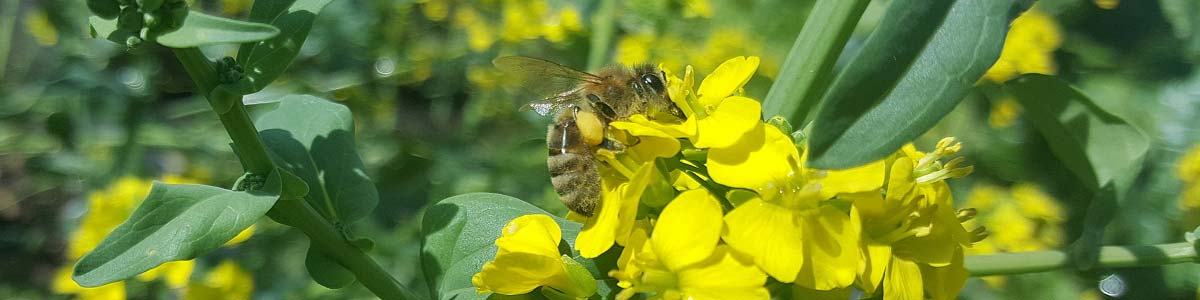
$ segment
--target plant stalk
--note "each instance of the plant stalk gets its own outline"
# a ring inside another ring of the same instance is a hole
[[[965,265],[971,276],[1007,275],[1050,271],[1060,269],[1077,267],[1080,263],[1070,260],[1070,252],[1062,250],[1051,250],[1049,251],[1039,251],[965,256]],[[1102,269],[1154,266],[1192,262],[1197,262],[1197,257],[1195,249],[1191,243],[1179,243],[1152,245],[1120,246],[1105,246],[1100,249],[1098,260],[1091,266]]]
[[[789,53],[775,82],[771,87],[763,102],[764,118],[768,119],[777,115],[785,117],[790,123],[803,128],[809,114],[828,87],[834,77],[833,68],[850,36],[870,1],[866,0],[820,0],[815,3]]]
[[[311,240],[311,244],[353,273],[358,280],[369,290],[381,299],[392,300],[415,299],[408,290],[362,250],[348,243],[336,228],[326,220],[303,199],[280,199],[268,214],[273,219],[297,228],[306,234]],[[212,93],[217,84],[217,72],[212,63],[196,48],[172,49],[197,86],[197,92],[205,96],[218,114],[221,121],[232,140],[234,149],[247,172],[266,176],[276,168],[270,157],[268,152],[246,110],[240,95],[228,93]]]

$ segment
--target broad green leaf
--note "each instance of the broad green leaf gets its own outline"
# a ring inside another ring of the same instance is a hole
[[[92,287],[129,278],[166,262],[191,259],[216,249],[253,224],[269,210],[278,199],[281,187],[279,174],[273,171],[260,190],[244,192],[233,191],[207,185],[155,183],[147,197],[128,219],[111,232],[94,250],[82,257],[75,267],[73,278],[82,286]]]
[[[763,102],[763,116],[767,118],[782,116],[793,124],[804,125],[810,111],[833,79],[833,67],[870,0],[820,0],[815,3],[806,20],[787,57],[775,82],[771,87]]]
[[[261,23],[248,22],[213,16],[191,10],[179,29],[159,35],[155,40],[162,45],[174,48],[187,48],[218,44],[243,43],[267,40],[280,34],[280,30],[273,26]]]
[[[1141,168],[1142,159],[1149,148],[1149,141],[1139,130],[1120,118],[1106,111],[1063,81],[1052,76],[1037,74],[1027,74],[1007,82],[1005,87],[1022,105],[1030,121],[1045,138],[1054,154],[1089,189],[1096,190],[1110,182],[1116,183],[1119,191]]]
[[[1082,269],[1089,269],[1095,261],[1102,242],[1105,228],[1115,215],[1117,207],[1140,171],[1143,160],[1149,148],[1149,141],[1139,130],[1120,118],[1108,112],[1062,80],[1051,76],[1038,74],[1027,74],[1007,82],[1003,88],[1014,96],[1023,107],[1030,121],[1044,137],[1053,153],[1076,177],[1082,184],[1094,193],[1084,220],[1083,231],[1071,247],[1072,254]]]
[[[497,194],[475,193],[451,197],[443,200],[428,209],[424,215],[422,225],[422,267],[430,291],[439,299],[474,299],[478,297],[471,282],[472,276],[481,270],[484,264],[494,258],[497,249],[494,243],[499,236],[504,225],[517,217],[528,214],[549,214],[544,211],[519,199]],[[551,216],[561,226],[563,240],[560,244],[560,250],[570,249],[583,225],[555,216]]]
[[[243,66],[246,72],[244,81],[240,85],[246,94],[256,92],[267,86],[286,70],[298,53],[308,34],[317,15],[332,0],[256,0],[253,5],[249,19],[255,22],[269,23],[281,29],[281,33],[273,39],[243,44],[239,49],[237,59]]]
[[[810,162],[816,167],[834,169],[848,168],[882,158],[931,128],[961,100],[999,56],[1010,22],[1032,3],[1027,0],[957,0],[930,39],[907,40],[885,39],[898,43],[895,47],[870,47],[876,35],[924,29],[925,22],[916,23],[912,20],[889,21],[893,7],[856,58],[830,88],[816,117],[810,139]],[[920,43],[919,54],[912,61],[897,55],[898,50],[912,48],[900,47],[910,43]],[[881,73],[881,75],[864,75],[858,73]],[[893,2],[894,6],[908,2]]]
[[[354,135],[355,131],[351,113],[345,106],[310,95],[287,95],[277,103],[262,105],[277,105],[274,109],[259,116],[255,122],[261,137],[271,153],[276,165],[290,172],[307,183],[308,190],[305,200],[324,217],[336,224],[345,224],[364,217],[375,208],[378,202],[378,194],[364,167],[355,147]]]
[[[319,284],[330,289],[339,289],[349,285],[355,281],[355,275],[350,271],[325,254],[311,246],[306,255],[305,264],[307,270],[312,279]]]

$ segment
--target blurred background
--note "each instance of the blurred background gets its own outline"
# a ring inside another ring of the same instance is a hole
[[[336,0],[320,14],[299,56],[282,78],[264,91],[245,97],[248,103],[268,102],[290,93],[311,93],[348,105],[355,115],[357,146],[382,198],[372,217],[354,225],[355,233],[376,239],[375,257],[406,285],[426,294],[418,266],[420,220],[423,207],[449,196],[472,192],[496,192],[524,199],[555,214],[565,213],[547,178],[544,133],[548,119],[517,109],[522,102],[504,88],[513,84],[489,64],[497,56],[519,54],[547,59],[585,70],[590,56],[601,64],[654,62],[677,74],[687,65],[695,66],[698,80],[727,58],[745,55],[761,56],[762,65],[745,90],[748,96],[762,100],[801,27],[812,1],[774,0],[604,0],[615,6],[615,19],[599,18],[603,1],[427,0]],[[129,281],[86,290],[69,281],[70,266],[131,212],[155,180],[231,186],[242,170],[232,152],[225,131],[171,53],[161,46],[133,49],[89,37],[85,2],[64,0],[8,0],[0,3],[0,210],[0,299],[373,299],[359,284],[335,292],[312,283],[301,264],[307,245],[302,233],[265,220],[220,250],[193,261],[169,264]],[[963,103],[915,144],[926,151],[942,136],[959,137],[975,173],[951,182],[959,206],[977,207],[992,236],[969,251],[973,254],[1063,248],[1080,233],[1087,193],[1051,155],[1044,140],[1025,120],[1020,106],[998,84],[1021,73],[1055,74],[1071,82],[1106,109],[1138,126],[1153,142],[1137,183],[1109,227],[1106,243],[1115,245],[1177,242],[1200,221],[1200,76],[1193,67],[1200,57],[1200,2],[1189,0],[1043,0],[1013,24],[1001,58]],[[1197,265],[1078,272],[1068,271],[971,279],[961,295],[962,299],[1196,299],[1200,273]],[[194,10],[244,19],[253,0],[188,0]],[[842,58],[853,55],[890,2],[875,0],[866,11]],[[236,46],[203,48],[210,59],[235,54]],[[600,28],[612,25],[613,35],[606,40]]]

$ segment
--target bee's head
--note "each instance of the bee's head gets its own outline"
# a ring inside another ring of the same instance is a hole
[[[653,117],[654,114],[662,112],[667,113],[681,120],[685,118],[682,110],[673,103],[666,88],[666,81],[665,72],[650,64],[638,65],[634,70],[637,77],[636,77],[633,83],[634,89],[638,94],[639,98],[646,102],[647,115]]]

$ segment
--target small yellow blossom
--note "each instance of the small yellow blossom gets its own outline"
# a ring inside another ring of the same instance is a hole
[[[1006,128],[1012,126],[1016,121],[1022,111],[1022,107],[1013,97],[1004,97],[992,104],[990,109],[989,118],[989,126],[993,128]]]
[[[1194,146],[1186,152],[1180,157],[1177,165],[1176,174],[1182,183],[1182,194],[1179,202],[1180,206],[1186,210],[1193,210],[1200,209],[1200,144]]]
[[[1032,73],[1045,74],[1056,74],[1057,66],[1053,59],[1053,52],[1058,49],[1062,42],[1062,31],[1053,17],[1035,7],[1026,11],[1019,17],[1013,21],[1000,56],[994,65],[982,76],[986,80],[997,83],[1002,83],[1020,74]]]
[[[717,200],[704,189],[684,191],[665,207],[648,239],[644,229],[637,230],[632,241],[641,242],[626,248],[618,262],[620,269],[609,274],[619,280],[618,285],[624,288],[618,295],[618,299],[629,299],[636,293],[654,293],[649,299],[768,299],[769,295],[765,287],[766,275],[754,266],[751,261],[719,242],[722,226],[721,222],[711,222],[721,218],[722,210]]]
[[[962,146],[950,138],[940,140],[933,153],[924,153],[916,150],[911,144],[903,146],[898,152],[882,160],[887,167],[887,178],[879,193],[855,194],[853,205],[861,212],[863,225],[862,262],[858,271],[858,283],[866,293],[875,293],[882,287],[883,299],[921,299],[928,296],[934,299],[953,299],[968,277],[962,265],[962,248],[982,238],[966,231],[954,208],[948,185],[943,180],[964,176],[972,171],[971,167],[962,167],[962,158],[955,158],[943,164],[940,160],[958,153]]]
[[[989,237],[967,251],[968,254],[984,254],[1000,252],[1017,252],[1053,249],[1062,245],[1063,233],[1061,227],[1065,220],[1063,209],[1054,198],[1034,185],[1026,183],[1018,183],[1007,189],[987,184],[976,185],[968,196],[968,205],[979,209],[979,215],[975,218],[975,222],[989,228]],[[992,280],[993,285],[1000,283]]]
[[[193,281],[187,285],[187,290],[182,299],[186,300],[224,299],[229,300],[249,300],[253,294],[254,284],[253,275],[233,261],[226,260],[218,264],[214,269],[210,270],[203,280]]]
[[[571,258],[559,254],[558,245],[561,239],[561,230],[557,223],[547,215],[531,214],[518,217],[507,223],[504,227],[501,235],[495,242],[498,248],[495,258],[483,266],[482,270],[472,277],[472,283],[480,294],[492,292],[505,295],[518,295],[528,293],[539,287],[545,286],[572,297],[584,298],[594,294],[596,287],[589,275],[585,282],[573,281],[568,268],[572,265],[581,268]],[[592,283],[587,287],[586,282]]]
[[[44,11],[36,9],[27,11],[24,18],[24,24],[27,31],[40,46],[47,47],[58,44],[58,33],[53,24]]]

